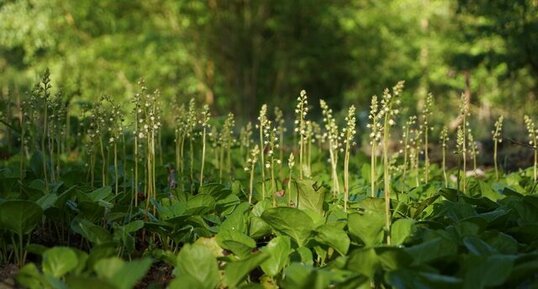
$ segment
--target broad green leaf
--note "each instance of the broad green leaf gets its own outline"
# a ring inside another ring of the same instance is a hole
[[[463,289],[480,289],[493,286],[499,286],[503,284],[511,274],[515,257],[508,255],[475,256],[471,255],[464,260],[464,271],[465,269]]]
[[[503,195],[496,191],[488,184],[482,181],[479,181],[479,183],[481,194],[482,196],[487,198],[493,201],[497,201],[500,199],[504,198],[504,195]]]
[[[381,265],[384,270],[388,271],[395,270],[401,268],[406,268],[410,267],[411,263],[412,263],[413,259],[404,249],[400,247],[388,246],[381,246],[374,248],[376,254]]]
[[[72,271],[74,275],[79,275],[83,272],[86,267],[89,257],[88,253],[78,249],[71,248],[75,253],[77,256],[77,261],[78,259],[77,266],[73,271]]]
[[[328,274],[320,274],[320,272],[311,266],[298,263],[292,263],[291,265],[284,269],[284,273],[285,277],[283,281],[283,288],[304,289],[320,289],[329,288],[330,280]]]
[[[87,260],[87,267],[90,268],[94,268],[95,266],[101,259],[113,257],[113,256],[117,255],[117,245],[114,243],[109,243],[111,242],[107,243],[106,243],[98,245],[94,245],[89,254]]]
[[[335,249],[339,253],[344,256],[346,255],[350,245],[350,240],[348,236],[345,231],[332,224],[325,224],[315,229],[316,240],[321,243],[329,246]]]
[[[110,257],[112,258],[107,258],[99,260],[94,266],[94,270],[100,278],[107,279],[112,279],[115,274],[124,266],[125,262],[121,258],[117,257]]]
[[[43,272],[52,276],[56,278],[59,278],[63,276],[67,273],[76,268],[78,264],[78,260],[77,255],[73,250],[67,247],[54,247],[44,252],[42,264],[43,268]]]
[[[180,201],[176,199],[168,200],[163,198],[160,203],[156,201],[156,207],[159,215],[159,219],[164,220],[170,220],[179,217],[186,216],[186,207],[187,207],[186,203]]]
[[[91,242],[95,244],[101,244],[112,241],[112,235],[105,229],[101,227],[96,225],[85,219],[75,218],[71,224],[72,230],[80,234],[85,238]]]
[[[211,250],[203,245],[195,244],[186,244],[179,253],[177,259],[177,264],[173,274],[177,275],[176,280],[170,288],[178,289],[183,288],[190,288],[211,289],[216,288],[219,283],[219,275],[217,261]],[[192,285],[196,285],[196,287],[191,287]]]
[[[391,244],[396,245],[400,245],[404,243],[406,239],[412,235],[414,233],[415,229],[415,221],[412,219],[398,219],[392,224],[390,233],[391,235]]]
[[[235,288],[246,278],[249,273],[269,258],[269,255],[263,252],[259,252],[250,256],[250,257],[239,261],[231,262],[227,264],[224,272],[224,277],[226,285],[230,288]]]
[[[457,244],[455,244],[451,241],[446,239],[440,238],[436,238],[405,249],[409,255],[413,256],[414,260],[413,264],[422,264],[448,256],[457,254]]]
[[[187,201],[186,214],[191,215],[202,215],[210,212],[214,209],[216,204],[215,199],[215,198],[209,195],[205,194],[198,194],[191,198]]]
[[[214,257],[220,257],[224,254],[223,250],[218,244],[216,237],[207,238],[203,237],[199,237],[201,238],[198,238],[194,244],[195,244],[206,247],[206,248],[210,249]]]
[[[413,217],[415,218],[419,218],[423,212],[428,211],[429,214],[429,212],[428,208],[432,208],[429,206],[431,205],[441,196],[439,195],[434,195],[424,200],[419,203],[413,208],[411,208],[411,212]]]
[[[255,216],[250,216],[249,230],[249,234],[251,237],[256,239],[270,234],[271,232],[271,228],[261,217]]]
[[[362,214],[358,213],[353,213],[348,215],[348,223],[349,233],[353,236],[360,239],[366,246],[374,246],[382,243],[383,239],[384,232],[385,220],[384,214],[376,211],[370,210],[365,210]]]
[[[43,212],[42,208],[34,202],[23,200],[9,200],[0,204],[0,227],[7,229],[20,236],[30,233],[41,220]]]
[[[251,211],[251,214],[254,216],[260,217],[266,209],[272,208],[272,201],[268,200],[270,199],[266,199],[258,202],[254,205]]]
[[[177,277],[173,280],[172,281],[167,288],[170,289],[184,289],[199,288],[204,289],[209,288],[211,287],[205,287],[208,286],[204,284],[203,281],[199,281],[192,276],[186,275],[184,276],[179,276]]]
[[[129,262],[126,262],[117,257],[111,257],[113,258],[101,259],[95,264],[94,268],[101,280],[105,280],[115,288],[120,289],[130,289],[134,287],[140,279],[141,280],[149,269],[152,263],[151,259],[147,258],[142,259]]]
[[[250,255],[251,250],[255,248],[256,244],[255,240],[247,235],[237,231],[225,230],[221,230],[216,237],[218,244],[223,248],[232,251],[236,255],[241,258],[243,258]]]
[[[94,288],[103,289],[119,289],[113,285],[108,281],[98,279],[89,277],[77,276],[70,276],[66,278],[66,282],[70,289],[96,289]]]
[[[241,200],[238,196],[233,194],[229,194],[223,198],[216,198],[216,210],[220,212],[221,212],[236,205],[240,204]]]
[[[313,254],[311,249],[303,246],[296,249],[294,253],[293,253],[291,257],[294,262],[299,262],[306,265],[312,265],[314,264],[313,259],[314,259]]]
[[[58,198],[58,195],[57,195],[53,193],[49,193],[44,195],[39,199],[35,202],[44,210],[46,210],[54,205]]]
[[[272,277],[276,276],[287,264],[289,261],[289,256],[292,251],[290,242],[290,238],[287,236],[277,236],[270,241],[266,246],[261,249],[261,251],[267,253],[270,257],[260,265],[265,274]]]
[[[373,248],[362,248],[351,251],[348,257],[346,265],[346,269],[355,272],[359,273],[368,277],[372,279],[376,272],[380,267],[380,263],[377,254]]]
[[[262,214],[261,218],[275,230],[283,234],[290,236],[300,247],[303,246],[310,237],[314,226],[312,219],[304,212],[296,208],[284,207],[280,207],[276,208],[272,208],[268,209]]]
[[[138,220],[131,222],[123,226],[125,228],[125,232],[130,233],[136,232],[137,231],[143,228],[144,224],[145,223],[141,220]]]
[[[110,283],[114,285],[119,289],[132,289],[136,285],[138,281],[142,279],[151,266],[152,260],[148,258],[143,258],[145,259],[136,260],[124,263],[124,265],[109,279]]]
[[[495,249],[485,242],[479,238],[475,236],[468,236],[463,239],[463,243],[464,245],[471,254],[476,255],[485,255],[483,256],[492,255],[498,253]]]
[[[535,253],[534,255],[527,255],[528,260],[516,260],[511,274],[509,278],[511,282],[512,281],[517,281],[521,282],[521,280],[525,280],[527,278],[533,278],[538,270],[538,254]]]
[[[391,271],[386,274],[386,281],[396,289],[457,289],[462,287],[462,280],[458,278],[431,273],[423,272],[418,272],[415,270],[402,268],[397,270]]]
[[[366,180],[370,183],[371,181],[371,165],[368,163],[364,163],[361,167],[361,177]]]
[[[106,186],[95,190],[90,193],[86,194],[86,195],[91,201],[96,202],[110,198],[112,195],[112,189],[110,186]]]
[[[16,277],[18,284],[23,286],[27,288],[42,288],[45,281],[46,283],[44,276],[40,273],[38,269],[34,263],[28,263],[22,267]]]
[[[245,202],[240,204],[235,208],[231,214],[227,216],[220,226],[219,230],[224,231],[235,231],[240,232],[245,234],[248,232],[247,219],[248,221],[247,213],[249,209],[249,204]]]
[[[504,233],[500,232],[487,232],[482,235],[482,239],[485,241],[501,254],[516,254],[518,251],[518,241],[513,237]]]
[[[318,187],[315,181],[308,179],[303,180],[296,180],[295,182],[297,186],[297,191],[299,199],[298,204],[298,209],[307,209],[318,213],[319,214],[323,214],[323,203],[327,192],[327,188],[320,186]]]

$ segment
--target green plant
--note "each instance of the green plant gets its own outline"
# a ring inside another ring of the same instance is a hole
[[[393,87],[391,92],[387,89],[385,89],[381,102],[381,108],[379,112],[379,119],[383,119],[383,157],[384,179],[384,188],[385,210],[385,228],[387,244],[391,244],[390,239],[391,215],[390,210],[391,186],[391,178],[389,170],[389,153],[390,127],[395,125],[395,119],[399,111],[398,107],[400,103],[399,98],[404,86],[404,82],[400,81]]]
[[[538,179],[538,176],[537,170],[538,162],[538,129],[536,129],[534,121],[527,115],[524,116],[524,121],[527,128],[529,141],[529,144],[532,148],[534,153],[533,170],[533,177],[535,183]]]
[[[89,167],[91,183],[93,185],[95,177],[95,169],[98,159],[97,153],[99,152],[101,160],[101,182],[102,186],[106,186],[107,182],[107,158],[105,152],[105,148],[104,144],[108,128],[109,128],[109,118],[106,110],[104,104],[106,97],[100,97],[98,101],[93,106],[86,108],[85,113],[89,114],[87,117],[87,131],[86,150],[89,155],[90,161]]]
[[[442,167],[443,177],[445,185],[445,187],[448,187],[448,179],[446,165],[446,153],[449,139],[448,134],[448,129],[444,126],[440,133],[440,138],[442,153]]]
[[[370,122],[366,125],[370,130],[369,138],[370,140],[370,177],[371,197],[376,197],[376,179],[377,181],[376,170],[377,146],[381,140],[381,130],[382,126],[379,118],[381,115],[379,109],[378,103],[377,96],[374,95],[371,100],[370,112],[368,117]]]
[[[108,119],[106,122],[107,126],[108,136],[108,144],[112,145],[113,162],[114,170],[114,182],[115,194],[117,195],[119,191],[119,175],[118,152],[118,143],[123,139],[124,131],[124,116],[119,105],[113,102],[112,97],[105,97],[104,100],[108,105],[107,112],[105,115]],[[123,169],[125,170],[125,166]]]
[[[410,166],[412,170],[413,168],[415,178],[415,182],[416,186],[419,186],[421,182],[420,177],[420,156],[422,152],[423,154],[422,147],[422,137],[423,131],[420,126],[419,127],[415,127],[410,130],[411,137],[410,148]]]
[[[175,104],[174,108],[175,112],[175,128],[174,130],[175,136],[174,140],[175,144],[176,164],[176,168],[179,170],[180,174],[184,174],[184,147],[186,135],[189,126],[187,122],[187,112],[184,104],[179,105]]]
[[[289,173],[287,183],[287,188],[286,192],[288,196],[288,206],[291,207],[292,207],[292,200],[291,189],[291,185],[293,174],[293,169],[295,164],[295,160],[293,152],[289,155],[288,162]]]
[[[403,163],[403,167],[402,178],[405,182],[406,179],[408,167],[415,168],[417,164],[416,162],[417,158],[416,150],[417,130],[415,127],[417,118],[414,114],[413,116],[409,116],[402,128],[403,130],[402,139],[400,142],[404,146],[402,151],[404,156]]]
[[[495,177],[497,181],[499,180],[498,159],[498,145],[503,142],[502,141],[502,130],[504,118],[502,114],[497,120],[495,123],[495,129],[491,131],[492,135],[492,139],[494,143],[494,148],[493,159],[495,171]]]
[[[209,124],[210,116],[209,107],[206,103],[202,109],[199,122],[202,128],[201,136],[202,138],[202,153],[201,160],[200,181],[200,186],[204,185],[203,184],[205,163],[206,145],[207,129],[210,128]]]
[[[46,156],[47,152],[46,145],[48,141],[49,131],[48,121],[49,107],[49,99],[51,95],[50,91],[52,86],[50,82],[50,73],[48,69],[46,69],[43,75],[40,83],[35,87],[34,92],[35,103],[43,109],[42,118],[41,120],[43,125],[41,137],[40,136],[41,144],[41,150],[43,161],[43,171],[45,183],[48,189],[49,181],[49,168]]]
[[[26,256],[27,254],[26,247],[30,241],[30,238],[26,239],[26,245],[24,241],[24,236],[29,235],[39,223],[43,214],[42,208],[34,202],[23,200],[11,200],[0,203],[0,228],[8,230],[11,234],[11,238],[16,264],[21,268],[25,262]]]
[[[275,121],[274,119],[275,126],[279,140],[279,160],[281,164],[284,160],[283,161],[284,154],[284,137],[285,133],[287,130],[285,124],[285,120],[284,115],[282,111],[279,107],[275,107],[274,109]]]
[[[234,133],[235,122],[233,113],[229,113],[223,125],[222,131],[219,135],[220,150],[219,159],[219,180],[223,180],[222,179],[223,168],[226,167],[226,171],[230,177],[232,173],[232,167],[231,154],[232,146],[234,145],[235,141],[233,133]],[[224,158],[226,155],[226,165],[224,164],[225,162]]]
[[[305,158],[304,173],[304,177],[310,178],[312,175],[312,144],[314,140],[314,124],[315,122],[310,120],[306,120],[306,129],[304,135],[305,148],[304,150]]]
[[[469,152],[473,162],[473,171],[476,175],[477,165],[477,157],[479,153],[478,146],[477,142],[474,139],[474,137],[470,128],[468,131],[468,140]]]
[[[135,127],[136,129],[135,136],[137,140],[134,153],[137,160],[135,163],[135,187],[137,187],[138,177],[138,161],[139,153],[143,153],[144,159],[143,158],[145,181],[146,210],[149,210],[152,200],[156,198],[157,191],[156,188],[156,140],[161,124],[161,119],[159,103],[159,93],[157,90],[152,93],[147,92],[145,85],[141,80],[140,85],[140,93],[135,94],[135,107],[136,111],[135,115],[136,123]],[[137,204],[137,194],[135,194],[135,207]],[[151,205],[153,213],[155,211],[155,207]],[[142,151],[138,152],[140,148]]]
[[[306,131],[306,116],[309,110],[308,105],[307,95],[305,90],[301,90],[300,95],[297,99],[297,104],[295,110],[296,118],[294,123],[295,125],[294,133],[299,136],[299,178],[302,179],[304,174],[303,172],[305,165],[305,153],[307,144],[305,139]]]
[[[275,175],[275,165],[280,165],[281,163],[279,158],[275,158],[275,150],[279,150],[279,136],[276,127],[271,127],[271,121],[268,121],[266,128],[265,126],[264,134],[266,138],[266,162],[264,167],[270,171],[271,181],[271,193],[273,202],[273,206],[276,206],[276,199],[277,187]]]
[[[467,136],[467,132],[469,128],[468,116],[470,115],[469,100],[469,96],[466,94],[462,94],[460,101],[459,116],[458,116],[460,124],[458,125],[456,142],[457,146],[457,152],[460,156],[460,163],[461,165],[460,172],[458,175],[458,187],[461,191],[466,192],[466,179],[467,161],[468,143]]]
[[[188,139],[189,137],[189,157],[190,163],[189,167],[190,171],[190,180],[192,185],[194,181],[194,151],[195,131],[198,121],[197,116],[197,112],[196,103],[193,97],[190,99],[188,108],[185,126],[186,128],[186,132],[185,134]]]
[[[345,119],[347,124],[342,130],[342,138],[345,144],[344,159],[344,211],[347,212],[349,195],[349,168],[350,154],[351,146],[355,144],[354,138],[356,134],[356,126],[355,107],[351,106],[348,110],[348,114]]]
[[[323,120],[325,127],[325,132],[327,136],[329,144],[329,151],[331,168],[332,186],[333,198],[337,198],[340,191],[339,181],[337,172],[338,156],[341,146],[339,129],[333,116],[332,109],[330,109],[324,100],[320,100],[320,105],[322,110]]]
[[[250,149],[251,144],[253,143],[252,138],[252,124],[253,123],[249,122],[244,126],[242,126],[240,131],[239,138],[240,150],[241,154],[245,159],[249,157]]]
[[[249,185],[249,190],[248,201],[251,205],[252,203],[253,192],[254,176],[255,168],[260,150],[258,145],[255,145],[251,150],[249,154],[249,158],[247,158],[247,166],[245,167],[245,171],[249,171],[250,172]]]
[[[258,123],[256,126],[259,130],[259,137],[260,159],[261,159],[260,163],[262,180],[262,197],[264,200],[266,196],[265,177],[265,173],[266,159],[265,161],[266,148],[268,144],[269,132],[271,123],[267,116],[267,105],[265,104],[261,107],[258,119]]]
[[[431,129],[429,122],[430,122],[430,118],[432,114],[433,98],[433,94],[429,93],[426,98],[421,114],[421,123],[420,125],[424,139],[424,146],[423,150],[424,154],[424,174],[425,182],[429,181],[430,168],[429,149],[429,132]]]

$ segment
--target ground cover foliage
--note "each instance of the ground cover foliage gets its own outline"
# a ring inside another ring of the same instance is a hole
[[[298,93],[293,115],[285,115],[279,108],[262,105],[257,119],[240,125],[233,114],[214,116],[208,105],[198,105],[195,100],[185,103],[162,102],[160,94],[140,82],[130,103],[116,103],[113,98],[103,97],[73,114],[59,91],[52,88],[48,70],[30,93],[10,103],[11,117],[2,121],[9,132],[10,155],[4,157],[0,171],[0,264],[19,268],[3,282],[29,288],[267,288],[537,288],[538,250],[537,143],[536,114],[521,117],[520,126],[528,131],[524,146],[533,157],[530,167],[508,172],[498,162],[497,146],[503,142],[503,117],[491,129],[493,167],[483,168],[477,156],[483,152],[473,137],[472,112],[467,93],[461,96],[459,110],[452,111],[456,126],[453,130],[430,120],[437,108],[432,94],[425,98],[417,116],[404,114],[405,82],[399,82],[372,99],[366,124],[358,124],[356,108],[351,106],[341,114],[333,112],[327,102],[310,103],[306,90]],[[321,119],[309,114],[314,107],[321,109]],[[162,118],[166,110],[176,117],[170,122]],[[446,159],[457,161],[449,167]]]

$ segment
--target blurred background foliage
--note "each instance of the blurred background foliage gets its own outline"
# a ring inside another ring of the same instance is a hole
[[[143,77],[149,87],[159,89],[167,100],[178,98],[183,101],[195,96],[200,102],[212,104],[217,113],[232,111],[238,114],[253,117],[262,103],[277,104],[291,112],[300,89],[306,89],[316,105],[318,98],[324,98],[337,110],[353,103],[363,111],[368,110],[369,98],[402,79],[406,80],[408,105],[413,108],[421,105],[421,100],[429,90],[435,95],[440,117],[447,111],[446,106],[454,107],[462,91],[470,92],[479,117],[491,119],[491,114],[520,112],[535,113],[538,70],[538,0],[461,0],[457,1],[415,0],[380,1],[376,0],[144,0],[0,0],[0,88],[3,95],[28,92],[47,66],[51,71],[54,87],[61,88],[68,99],[90,101],[106,93],[124,102],[137,91],[137,80]]]

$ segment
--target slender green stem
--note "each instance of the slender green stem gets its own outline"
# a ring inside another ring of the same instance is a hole
[[[119,191],[119,180],[118,176],[119,174],[118,163],[117,148],[117,144],[115,140],[113,147],[114,161],[115,185],[115,194],[117,195]]]
[[[265,152],[265,147],[263,135],[263,128],[261,123],[260,122],[259,128],[260,148],[261,171],[262,189],[262,197],[264,200],[266,196],[265,179],[265,160],[264,156]]]
[[[445,185],[445,187],[448,187],[448,178],[446,168],[446,148],[443,144],[442,153],[442,167],[444,179]]]
[[[349,162],[350,154],[349,149],[350,151],[350,145],[348,140],[346,143],[344,162],[344,211],[347,212],[349,195]]]
[[[371,168],[370,172],[371,184],[371,196],[373,199],[376,195],[375,180],[376,182],[376,158],[375,154],[376,148],[375,140],[372,140],[371,151]]]
[[[426,125],[424,129],[424,142],[425,140],[424,147],[424,153],[425,157],[424,166],[425,182],[428,183],[429,179],[429,172],[430,172],[429,168],[430,164],[428,148],[429,147],[428,130],[428,126]]]
[[[204,125],[202,136],[202,155],[201,164],[200,181],[200,185],[201,187],[203,183],[204,173],[205,157],[206,149],[206,128]]]
[[[219,173],[219,182],[222,182],[223,171],[224,163],[224,146],[221,146],[218,150]]]
[[[133,192],[134,204],[136,208],[138,205],[138,177],[139,179],[138,164],[139,153],[138,150],[138,138],[135,132],[134,139],[134,177]]]
[[[288,206],[291,207],[292,205],[291,191],[292,173],[292,169],[290,168],[288,179],[287,186],[288,202]]]
[[[102,186],[106,186],[107,180],[106,176],[106,172],[107,162],[104,150],[104,147],[102,138],[100,136],[99,140],[100,144],[100,149],[102,161]]]
[[[534,181],[535,183],[537,179],[538,180],[537,176],[537,172],[536,169],[537,171],[538,159],[538,149],[535,149],[534,152]]]
[[[391,192],[390,181],[391,181],[389,169],[389,162],[388,151],[390,132],[389,117],[388,112],[385,116],[384,126],[383,141],[383,158],[384,180],[384,187],[385,209],[385,227],[387,244],[390,245],[391,242],[390,237],[391,220],[390,207],[390,202]]]
[[[193,183],[194,179],[194,150],[192,136],[190,139],[190,172],[191,184]]]
[[[336,153],[337,153],[334,149],[330,148],[329,150],[330,154],[331,166],[331,172],[333,183],[332,189],[333,193],[333,198],[336,199],[340,190],[337,172],[337,157]]]
[[[496,140],[494,140],[494,164],[496,180],[498,181],[499,179],[498,167],[497,152],[498,148],[498,144]]]
[[[49,181],[48,183],[47,163],[47,159],[45,151],[45,141],[47,137],[48,133],[48,120],[47,122],[48,116],[48,105],[45,97],[44,110],[44,117],[43,134],[41,140],[41,147],[43,163],[43,171],[46,188],[48,191]]]
[[[274,164],[275,162],[273,156],[271,156],[271,165],[270,169],[271,177],[271,184],[272,188],[271,192],[273,204],[273,207],[276,207],[276,189],[277,191],[276,184],[274,170]]]
[[[176,163],[176,167],[179,171],[180,169],[181,156],[180,153],[181,146],[180,139],[180,134],[176,129],[175,136],[175,149]]]
[[[125,133],[122,133],[122,165],[123,185],[123,189],[124,193],[127,193],[127,153],[126,148]]]
[[[251,166],[250,172],[249,187],[249,204],[252,204],[253,188],[254,176],[254,172],[255,162],[253,162]]]

